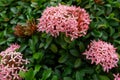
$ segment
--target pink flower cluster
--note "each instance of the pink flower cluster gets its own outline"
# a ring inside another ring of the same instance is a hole
[[[114,78],[114,80],[120,80],[120,74],[118,72],[117,74],[113,74]]]
[[[89,27],[90,21],[89,14],[83,9],[79,7],[72,6],[58,5],[60,6],[52,7],[47,7],[42,14],[41,18],[39,20],[39,24],[37,26],[39,33],[40,31],[44,32],[45,31],[46,33],[50,33],[52,36],[57,37],[60,33],[61,32],[65,33],[66,36],[71,38],[71,40],[75,39],[82,36],[86,35],[86,33]]]
[[[24,64],[28,64],[29,63],[28,60],[23,59],[22,57],[23,57],[21,53],[19,52],[14,51],[20,47],[20,46],[16,44],[12,44],[11,46],[4,51],[3,50],[0,54],[1,59],[0,62],[0,80],[22,80],[22,78],[20,78],[19,73],[18,75],[19,71],[27,71],[27,68],[25,68]]]
[[[86,58],[92,60],[91,64],[93,64],[95,61],[96,65],[99,64],[103,67],[103,70],[108,72],[108,71],[114,67],[118,66],[117,65],[117,63],[119,60],[118,56],[116,52],[116,48],[114,48],[114,46],[109,43],[105,42],[101,40],[95,41],[96,40],[92,41],[88,47],[88,50],[87,50],[82,54],[86,55]]]

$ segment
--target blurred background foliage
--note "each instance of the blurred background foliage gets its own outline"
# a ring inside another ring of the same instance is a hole
[[[86,57],[82,55],[82,52],[84,52],[91,40],[96,39],[101,39],[105,41],[110,42],[117,48],[117,53],[120,54],[120,0],[0,0],[0,51],[4,50],[12,43],[18,43],[22,47],[18,50],[23,53],[24,57],[29,59],[31,63],[27,65],[29,69],[27,73],[21,72],[19,73],[21,77],[22,77],[26,80],[113,80],[113,75],[111,74],[115,73],[120,72],[120,62],[118,63],[118,67],[113,69],[108,73],[106,73],[103,71],[101,66],[93,64],[91,66],[91,61],[84,58]],[[39,33],[36,31],[33,35],[24,37],[19,37],[14,35],[14,28],[17,24],[22,25],[26,25],[26,21],[34,19],[37,24],[37,19],[40,18],[41,14],[46,7],[59,5],[60,3],[66,5],[72,5],[79,6],[86,9],[89,14],[90,14],[91,22],[89,30],[86,36],[82,37],[79,38],[73,41],[69,41],[71,40],[63,35],[65,34],[60,34],[60,36],[56,38],[51,37],[49,34],[43,33]]]

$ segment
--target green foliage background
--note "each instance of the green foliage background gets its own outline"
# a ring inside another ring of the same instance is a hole
[[[109,42],[113,44],[117,49],[117,53],[120,54],[120,0],[101,0],[105,3],[101,5],[95,3],[94,0],[0,0],[0,51],[4,50],[12,43],[18,43],[22,47],[18,50],[23,53],[24,57],[29,59],[31,63],[27,65],[29,69],[27,73],[21,72],[19,73],[21,77],[22,77],[26,80],[113,80],[113,73],[119,73],[120,71],[120,62],[118,63],[118,67],[113,69],[108,73],[107,73],[103,71],[101,66],[93,64],[91,64],[91,61],[84,58],[86,57],[82,55],[82,52],[84,52],[91,40],[96,39],[101,39],[107,42]],[[55,6],[59,4],[59,3],[67,5],[72,5],[79,6],[86,9],[87,11],[90,15],[91,21],[90,27],[86,36],[82,37],[79,38],[73,41],[69,41],[71,40],[63,35],[62,33],[59,37],[55,38],[54,38],[49,35],[45,33],[41,33],[35,32],[32,36],[23,38],[18,37],[13,34],[14,32],[13,28],[18,24],[24,25],[26,22],[26,20],[32,19],[36,19],[36,23],[38,18],[40,18],[41,14],[46,7],[49,6]]]

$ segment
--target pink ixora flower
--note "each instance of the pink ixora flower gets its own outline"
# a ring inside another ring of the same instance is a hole
[[[0,80],[22,80],[22,78],[20,78],[19,73],[18,75],[19,71],[27,71],[27,68],[25,68],[24,64],[28,64],[29,63],[27,59],[23,59],[22,57],[24,56],[19,52],[14,51],[20,47],[20,46],[16,44],[12,44],[11,46],[4,51],[3,50],[0,54],[1,59],[0,62]]]
[[[65,33],[66,36],[71,38],[71,40],[75,39],[82,36],[86,35],[87,31],[89,27],[90,21],[89,15],[83,8],[72,6],[61,5],[59,4],[58,6],[54,7],[47,7],[42,14],[41,19],[40,17],[39,22],[37,26],[39,32],[43,31],[42,32],[50,33],[52,36],[57,37],[60,33],[61,32]]]
[[[118,54],[116,52],[116,48],[114,48],[114,46],[109,43],[105,42],[101,40],[96,41],[94,40],[93,40],[88,47],[88,50],[87,50],[82,54],[86,55],[86,58],[92,60],[91,64],[92,62],[92,64],[95,63],[97,64],[95,65],[99,64],[103,67],[104,71],[105,71],[109,72],[110,68],[111,70],[112,68],[117,66],[117,62],[119,61]]]
[[[120,80],[120,74],[118,72],[117,74],[113,74],[114,78],[114,80]]]

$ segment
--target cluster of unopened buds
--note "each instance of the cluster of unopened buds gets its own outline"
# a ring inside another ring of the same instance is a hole
[[[18,23],[14,29],[14,34],[19,37],[21,37],[32,36],[36,30],[37,29],[36,25],[35,20],[28,20],[25,26],[19,24]]]
[[[23,55],[19,52],[15,51],[18,49],[19,49],[20,46],[16,44],[12,44],[11,46],[10,44],[10,47],[6,49],[7,50],[1,52],[0,55],[1,58],[0,63],[0,80],[22,80],[22,79],[19,75],[19,71],[27,71],[27,67],[26,69],[25,64],[28,64],[30,62],[26,59],[23,59]]]

